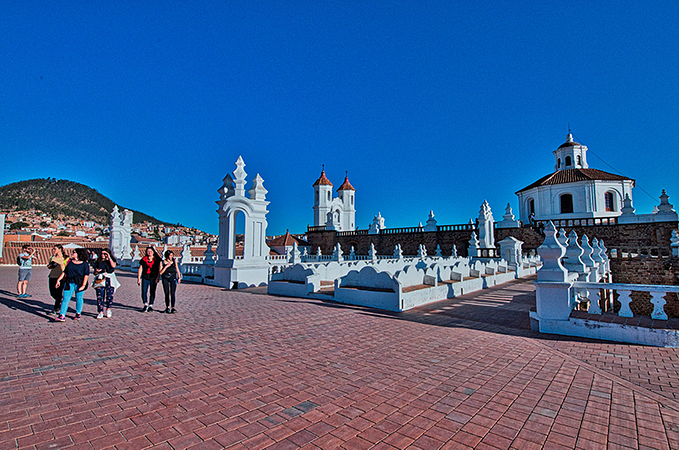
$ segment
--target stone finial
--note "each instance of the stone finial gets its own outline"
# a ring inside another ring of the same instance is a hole
[[[264,181],[258,172],[253,180],[253,184],[251,188],[248,192],[249,196],[251,200],[264,201],[266,197],[268,191],[264,188],[263,183]]]
[[[316,256],[320,258],[322,255],[321,249],[319,245],[317,248]]]
[[[587,267],[581,258],[584,253],[584,249],[579,245],[577,233],[573,229],[569,235],[565,256],[563,262],[564,267],[570,272],[576,272],[579,274],[585,274]]]
[[[351,246],[350,249],[349,259],[351,260],[355,260],[356,259],[356,255],[354,246]]]
[[[453,244],[451,252],[451,256],[454,258],[457,258],[458,256],[458,254],[457,249],[455,244]]]
[[[538,272],[538,282],[544,281],[551,282],[566,282],[568,279],[568,272],[564,267],[561,260],[565,254],[566,250],[558,240],[556,236],[557,231],[552,220],[544,227],[545,239],[542,244],[538,248],[538,253],[543,262],[543,266]]]
[[[133,221],[133,212],[127,209],[126,208],[123,212],[123,226],[127,228],[131,228]]]
[[[424,258],[427,256],[427,252],[426,248],[427,247],[422,244],[419,244],[418,248],[417,257],[420,258]]]
[[[385,221],[380,212],[378,212],[378,213],[374,218],[372,222],[369,227],[368,233],[371,234],[379,234],[380,230],[384,229],[385,227]]]
[[[670,240],[671,244],[672,256],[676,257],[679,256],[679,236],[676,229],[672,231],[671,239]]]
[[[583,234],[581,241],[581,246],[583,249],[583,253],[580,258],[587,267],[592,268],[596,266],[596,264],[593,258],[593,247],[590,245],[589,240],[586,234]]]
[[[565,230],[562,228],[561,228],[558,233],[558,234],[557,238],[562,246],[566,247],[568,244],[568,237],[566,234]]]
[[[114,207],[111,214],[112,222],[116,224],[118,224],[120,221],[120,214],[119,209],[117,205],[114,205]]]
[[[301,254],[299,250],[298,243],[294,240],[291,255],[291,262],[294,264],[301,262]]]
[[[142,258],[142,256],[137,243],[135,246],[133,256],[133,261],[140,261]]]
[[[368,252],[369,258],[372,262],[373,261],[377,260],[377,255],[375,247],[373,243],[371,243],[369,250],[369,254]]]
[[[592,247],[593,249],[592,258],[595,262],[598,265],[604,262],[605,262],[605,260],[602,256],[601,254],[602,250],[599,243],[598,239],[595,237],[592,241]]]
[[[403,252],[400,244],[396,244],[393,254],[393,257],[396,259],[402,259],[403,257]]]
[[[437,222],[434,216],[433,210],[430,210],[429,216],[425,226],[424,225],[424,230],[425,232],[432,231],[437,231]]]
[[[635,214],[635,209],[632,204],[632,200],[627,193],[623,201],[623,206],[621,210],[622,215],[631,215]]]
[[[479,241],[479,248],[486,249],[495,248],[493,227],[494,229],[494,220],[491,209],[487,201],[485,199],[481,206],[478,221],[478,229],[479,233],[478,237]]]
[[[245,163],[240,155],[235,164],[236,165],[236,169],[233,173],[234,180],[235,184],[235,195],[240,197],[244,197],[245,193],[245,189],[246,179],[247,174],[244,169]]]
[[[477,257],[479,253],[478,251],[479,249],[479,241],[475,232],[472,232],[470,242],[469,240],[468,252],[468,256],[473,257]]]
[[[216,212],[220,212],[223,208],[227,200],[235,194],[235,186],[233,178],[230,173],[224,177],[223,181],[223,185],[217,190],[219,194],[219,200],[215,202],[218,204],[219,208]]]
[[[308,248],[306,247],[305,246],[302,253],[302,257],[307,258],[308,256]]]
[[[183,244],[183,249],[181,255],[181,263],[184,264],[190,263],[191,261],[192,256],[190,246],[187,244]]]
[[[657,208],[658,209],[658,213],[674,211],[673,206],[673,205],[669,203],[669,197],[666,193],[664,189],[663,188],[660,198],[660,203]]]
[[[435,252],[435,256],[438,257],[442,257],[442,252],[441,248],[439,244],[438,243]]]
[[[333,250],[332,259],[340,262],[344,260],[343,255],[343,251],[342,251],[340,243],[338,242],[335,246]]]
[[[513,221],[515,220],[515,216],[513,213],[513,211],[509,202],[508,202],[505,210],[505,214],[503,215],[503,219],[509,221]]]
[[[215,262],[215,253],[213,250],[213,245],[212,243],[208,243],[206,251],[204,253],[204,257],[203,264],[214,264]]]

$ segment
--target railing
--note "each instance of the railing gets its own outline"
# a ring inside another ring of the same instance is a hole
[[[409,227],[407,228],[388,228],[382,229],[380,230],[380,234],[390,234],[411,233],[417,233],[424,232],[424,231],[423,227]]]
[[[485,258],[498,258],[500,257],[500,253],[498,249],[496,248],[479,248],[477,251],[478,257]]]
[[[564,219],[551,220],[557,228],[581,227],[588,226],[615,225],[618,224],[617,217],[608,217],[604,218],[586,218]],[[545,220],[534,221],[534,226],[539,226],[541,225],[546,226],[549,221]]]
[[[437,231],[441,232],[444,231],[472,231],[476,229],[476,225],[474,224],[460,224],[456,225],[443,225],[437,226]]]
[[[365,229],[365,230],[342,231],[336,233],[337,236],[348,236],[367,235],[369,234],[369,230]]]
[[[614,298],[613,291],[617,292],[620,305],[618,316],[630,318],[634,316],[630,306],[631,300],[631,292],[646,292],[650,293],[651,297],[650,301],[653,306],[652,319],[667,320],[668,318],[664,310],[664,305],[666,304],[665,295],[668,293],[679,293],[679,286],[611,283],[574,282],[572,286],[572,303],[575,308],[585,301],[589,302],[588,312],[591,314],[602,314],[603,311],[614,312]]]
[[[307,232],[312,232],[325,231],[325,225],[317,226],[309,226],[308,224],[307,228]]]
[[[665,247],[624,247],[622,248],[613,248],[609,250],[610,254],[610,258],[615,259],[649,258],[667,258],[672,257],[672,249]]]

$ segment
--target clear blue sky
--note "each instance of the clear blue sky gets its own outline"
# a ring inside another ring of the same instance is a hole
[[[634,188],[636,211],[651,212],[663,187],[679,207],[676,142],[679,134],[679,7],[675,1],[641,2],[304,1],[185,1],[57,2],[12,0],[0,2],[0,185],[31,178],[52,177],[86,183],[118,203],[166,220],[217,232],[216,191],[241,154],[250,180],[259,171],[269,192],[269,234],[304,231],[312,220],[313,184],[324,163],[328,177],[339,188],[346,170],[357,193],[357,224],[363,229],[380,210],[388,227],[415,226],[433,209],[440,224],[464,223],[476,215],[485,198],[499,220],[508,201],[517,209],[515,192],[553,170],[553,150],[564,141],[569,121],[577,140],[590,147],[589,166],[612,172],[592,151],[654,196]]]

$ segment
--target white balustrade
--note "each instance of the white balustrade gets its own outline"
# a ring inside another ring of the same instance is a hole
[[[669,319],[663,308],[666,303],[665,296],[669,293],[679,293],[679,286],[661,285],[628,284],[624,283],[606,283],[574,282],[572,285],[573,305],[578,304],[581,299],[588,297],[590,303],[588,311],[591,314],[602,314],[601,303],[601,291],[609,293],[605,296],[609,299],[609,312],[612,312],[613,296],[613,290],[619,294],[618,300],[621,305],[618,315],[622,317],[634,317],[630,307],[631,299],[631,292],[648,292],[651,296],[650,302],[653,306],[653,310],[651,314],[652,319],[665,320]]]

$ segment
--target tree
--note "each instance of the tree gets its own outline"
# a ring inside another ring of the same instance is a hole
[[[71,235],[67,232],[62,230],[58,234],[57,232],[57,236],[69,236]]]
[[[12,230],[19,230],[25,227],[30,225],[31,224],[21,221],[19,221],[11,224],[9,229]]]

